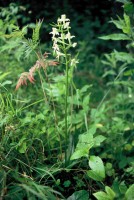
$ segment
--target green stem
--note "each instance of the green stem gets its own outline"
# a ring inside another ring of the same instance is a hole
[[[66,64],[65,62],[66,66],[66,89],[65,104],[65,148],[66,146],[65,155],[65,166],[66,166],[68,158],[67,157],[67,151],[68,137],[68,123],[67,119],[68,115],[68,90],[69,86],[68,79],[68,64],[67,55],[65,51],[65,58]]]

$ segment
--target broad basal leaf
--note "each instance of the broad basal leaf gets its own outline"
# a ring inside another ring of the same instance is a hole
[[[101,177],[99,179],[101,178],[102,181],[105,177],[105,170],[104,165],[101,159],[102,158],[100,158],[97,156],[91,156],[89,160],[89,165],[92,170],[89,171],[88,175],[92,178],[93,178],[92,174],[93,176],[95,173],[96,176],[95,176],[94,177],[94,180],[96,180],[96,177],[97,175],[97,177]]]

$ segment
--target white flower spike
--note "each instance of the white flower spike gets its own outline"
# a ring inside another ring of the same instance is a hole
[[[70,32],[68,32],[65,37],[65,39],[68,39],[69,43],[71,43],[71,39],[75,37],[76,36],[71,36]]]
[[[54,38],[56,35],[59,35],[59,33],[57,29],[58,28],[52,28],[52,32],[49,33],[53,35]]]
[[[66,22],[70,21],[71,20],[67,19],[65,14],[61,15],[61,18],[58,19],[58,22],[60,22],[64,24],[64,26]]]
[[[73,66],[76,66],[77,63],[79,63],[78,60],[76,60],[75,58],[71,60],[71,64],[69,65]]]
[[[57,59],[58,59],[59,61],[60,57],[64,57],[66,56],[65,51],[67,52],[69,49],[69,48],[73,47],[74,48],[77,44],[78,43],[74,43],[70,40],[76,36],[71,35],[70,31],[68,30],[72,27],[69,26],[70,22],[70,21],[66,16],[64,13],[62,16],[61,14],[61,18],[58,18],[57,22],[52,29],[52,32],[49,33],[52,34],[53,48],[52,46],[53,50],[54,54],[55,54]],[[73,66],[74,66],[79,62],[74,59],[73,58],[71,62],[70,60],[70,65]],[[70,55],[69,53],[68,55]]]

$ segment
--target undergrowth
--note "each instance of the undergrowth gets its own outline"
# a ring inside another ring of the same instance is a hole
[[[134,101],[133,94],[134,90],[133,83],[134,72],[133,65],[134,61],[133,52],[134,31],[133,26],[133,19],[134,5],[129,1],[123,1],[124,13],[122,17],[117,16],[117,19],[111,19],[111,21],[121,33],[106,35],[108,36],[101,36],[100,39],[107,40],[125,41],[126,47],[125,51],[114,50],[99,57],[95,55],[89,55],[91,62],[87,59],[83,65],[95,66],[95,73],[101,65],[104,70],[100,77],[93,73],[91,78],[95,80],[99,84],[98,89],[98,94],[93,98],[93,86],[89,83],[79,86],[79,75],[87,72],[77,70],[77,66],[80,67],[84,61],[84,57],[89,51],[87,44],[90,45],[88,40],[85,48],[71,32],[70,20],[64,14],[59,17],[56,23],[51,23],[52,30],[50,34],[52,38],[52,48],[46,46],[46,52],[40,40],[40,31],[41,27],[44,22],[41,20],[37,21],[32,28],[32,34],[29,38],[29,30],[31,30],[31,26],[27,25],[21,28],[17,24],[17,18],[11,15],[10,10],[16,9],[12,7],[5,11],[1,10],[0,31],[1,56],[0,91],[0,191],[0,198],[17,200],[26,199],[33,199],[54,200],[58,199],[77,200],[86,200],[90,199],[107,200],[121,199],[126,200],[130,200],[134,199],[134,186],[133,182],[134,174],[134,164],[133,153],[134,141],[133,134],[134,130],[133,113]],[[83,47],[86,52],[82,52]],[[17,10],[13,11],[17,14]]]

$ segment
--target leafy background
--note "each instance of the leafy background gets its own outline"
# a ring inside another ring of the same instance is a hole
[[[81,1],[77,0],[71,1],[67,0],[47,1],[5,1],[1,0],[0,41],[0,108],[0,190],[2,199],[69,199],[96,199],[100,200],[107,199],[111,200],[116,199],[133,200],[133,192],[134,164],[133,154],[134,140],[134,116],[133,111],[134,107],[133,66],[134,61],[133,54],[133,3],[130,1],[98,1],[87,0]],[[63,87],[64,79],[64,71],[60,65],[48,69],[46,77],[43,70],[35,73],[35,84],[30,84],[15,91],[16,84],[22,72],[27,72],[34,65],[37,59],[35,55],[31,52],[24,50],[23,46],[19,44],[22,34],[27,29],[27,33],[24,39],[32,38],[33,29],[37,27],[37,23],[39,19],[43,20],[42,26],[40,30],[40,47],[41,51],[51,53],[48,58],[50,60],[55,59],[52,52],[51,29],[51,24],[56,21],[61,14],[66,14],[71,22],[71,33],[75,36],[74,40],[78,43],[75,52],[71,51],[72,56],[78,55],[79,62],[77,68],[74,72],[73,80],[77,89],[72,96],[68,96],[69,109],[73,111],[74,115],[68,114],[68,122],[73,139],[69,138],[68,146],[69,152],[73,153],[72,157],[67,166],[64,166],[64,152],[66,148],[64,132],[65,128],[64,119],[64,104],[65,92]],[[123,13],[130,17],[131,24],[125,32],[122,24],[126,22]],[[120,35],[120,32],[130,38],[130,42],[121,38],[114,40],[118,36],[105,36],[115,33]],[[17,35],[9,36],[14,28],[13,25],[23,30],[19,32],[16,31]],[[44,90],[45,90],[50,105],[44,104]],[[29,28],[22,29],[28,24]],[[54,111],[56,114],[56,119],[54,116]],[[120,18],[125,21],[119,21]],[[131,31],[129,34],[129,27]]]

